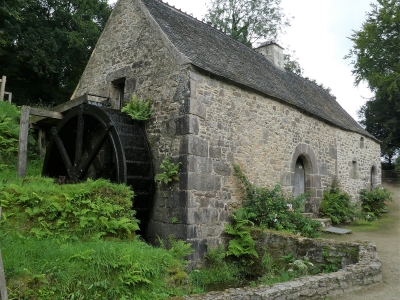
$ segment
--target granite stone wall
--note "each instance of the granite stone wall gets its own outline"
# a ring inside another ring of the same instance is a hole
[[[367,286],[382,282],[381,263],[377,253],[375,244],[370,242],[347,242],[339,243],[333,240],[311,239],[269,232],[265,232],[257,241],[258,247],[263,247],[273,252],[278,249],[281,256],[289,253],[293,255],[298,259],[308,259],[317,263],[323,262],[325,253],[329,253],[330,257],[335,257],[341,259],[342,267],[339,271],[326,274],[320,274],[312,276],[305,276],[295,280],[283,283],[267,286],[236,288],[227,289],[223,291],[210,292],[203,295],[194,295],[182,297],[182,299],[201,300],[267,300],[326,299],[330,297],[359,290]]]
[[[184,186],[189,192],[193,206],[188,207],[188,225],[190,229],[189,241],[207,241],[210,246],[220,243],[223,236],[224,224],[228,222],[232,211],[241,205],[242,193],[240,186],[233,173],[232,162],[239,164],[252,182],[262,186],[273,186],[280,182],[288,192],[294,192],[295,185],[294,170],[298,157],[303,161],[305,172],[305,188],[310,193],[304,210],[317,214],[324,189],[328,188],[336,178],[341,186],[353,196],[353,201],[357,200],[360,189],[370,188],[372,179],[374,187],[380,183],[380,145],[375,141],[367,137],[341,129],[298,109],[227,81],[210,76],[199,71],[190,71],[191,101],[197,107],[201,107],[202,114],[193,116],[192,122],[196,125],[196,131],[190,139],[197,145],[199,151],[187,157],[188,185]],[[372,167],[374,173],[371,178]]]

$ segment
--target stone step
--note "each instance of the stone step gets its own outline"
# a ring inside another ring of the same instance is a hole
[[[314,216],[314,214],[312,213],[302,213],[300,214],[307,218],[312,219]]]
[[[332,222],[330,218],[312,218],[312,219],[321,223],[323,228],[331,227],[332,226]]]

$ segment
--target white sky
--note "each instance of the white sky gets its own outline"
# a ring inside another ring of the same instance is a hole
[[[348,53],[352,46],[352,42],[347,38],[351,36],[353,30],[359,30],[366,18],[365,13],[371,10],[370,4],[377,0],[281,0],[281,6],[287,16],[294,17],[291,22],[291,27],[285,29],[286,33],[280,37],[280,44],[284,47],[294,50],[300,64],[304,71],[303,76],[313,79],[327,87],[331,88],[341,106],[354,118],[358,120],[357,111],[372,94],[364,84],[354,88],[354,78],[351,73],[350,59],[344,60],[343,57]],[[164,1],[201,20],[206,13],[209,0],[164,0]],[[117,0],[109,0],[109,3],[113,3]]]

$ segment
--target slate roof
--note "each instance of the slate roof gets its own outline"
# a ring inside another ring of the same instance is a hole
[[[194,66],[253,89],[299,108],[341,128],[355,132],[376,139],[359,125],[336,101],[333,97],[322,88],[311,82],[291,72],[281,70],[259,53],[206,24],[158,0],[141,0],[149,12],[179,52],[186,56]]]

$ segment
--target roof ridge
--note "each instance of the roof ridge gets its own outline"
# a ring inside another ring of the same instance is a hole
[[[190,14],[189,14],[174,6],[169,4],[168,2],[165,2],[161,0],[156,0],[158,1],[165,5],[169,6],[168,7],[178,11],[179,12],[192,19],[211,28],[211,29],[215,30],[220,33],[224,35],[233,41],[250,49],[258,53],[254,48],[247,46],[239,41],[233,38],[229,35],[211,24],[202,20],[197,19],[197,18]]]

